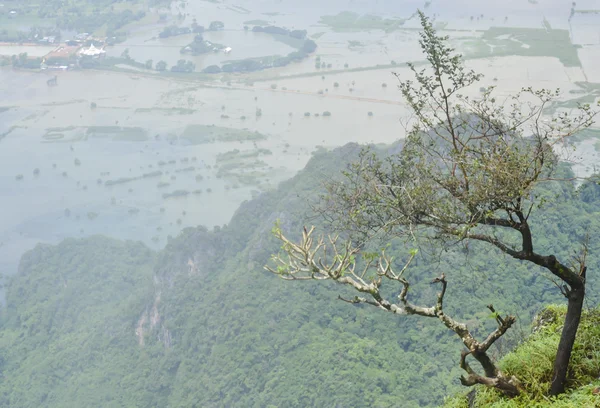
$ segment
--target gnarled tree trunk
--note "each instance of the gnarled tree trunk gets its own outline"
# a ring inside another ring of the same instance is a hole
[[[558,395],[564,392],[567,378],[569,363],[581,317],[585,295],[585,276],[582,275],[580,285],[574,285],[567,294],[568,304],[567,312],[555,360],[553,377],[550,391],[550,395]]]

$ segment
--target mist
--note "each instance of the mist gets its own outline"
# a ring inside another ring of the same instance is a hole
[[[67,239],[100,235],[120,240],[141,242],[153,253],[161,253],[171,243],[180,242],[190,228],[226,229],[234,216],[299,173],[314,157],[350,144],[392,144],[404,138],[410,112],[397,87],[399,78],[410,78],[407,62],[422,63],[417,9],[425,12],[465,60],[467,66],[485,75],[482,82],[467,92],[475,98],[492,85],[501,98],[516,94],[523,87],[561,89],[561,105],[553,109],[572,109],[580,102],[596,102],[600,91],[600,10],[596,0],[510,0],[498,2],[475,0],[392,1],[344,0],[213,0],[41,1],[37,4],[14,0],[4,0],[0,8],[0,219],[0,272],[5,283],[18,273],[21,257],[40,244],[58,244]],[[572,168],[577,177],[591,176],[600,160],[600,129],[595,126],[573,144],[577,158]],[[318,170],[313,177],[325,179],[332,175]],[[342,152],[337,157],[340,162],[354,154]],[[150,296],[149,311],[159,298]],[[234,406],[214,402],[205,406]],[[274,222],[277,212],[264,219]]]

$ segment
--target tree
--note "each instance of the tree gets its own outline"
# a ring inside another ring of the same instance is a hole
[[[212,31],[220,30],[224,28],[224,23],[220,21],[212,21],[209,26],[209,30]]]
[[[154,60],[151,59],[147,60],[145,64],[145,68],[151,70],[153,65],[153,61]]]
[[[166,70],[167,68],[167,64],[163,59],[156,64],[155,68],[157,71],[161,71],[161,72]]]
[[[197,20],[195,17],[192,22],[191,27],[193,33],[201,33],[204,31],[204,27],[199,25],[198,26]]]
[[[307,31],[305,30],[294,30],[289,33],[289,34],[291,37],[299,39],[305,39],[307,35]]]
[[[520,393],[518,379],[505,377],[486,352],[515,323],[515,316],[502,316],[489,306],[498,326],[482,341],[476,339],[466,325],[450,317],[442,308],[448,281],[443,273],[431,282],[442,286],[432,307],[420,307],[408,302],[410,283],[404,275],[416,254],[413,250],[396,273],[396,263],[384,252],[367,252],[368,243],[375,239],[402,238],[412,245],[423,243],[443,248],[453,244],[475,241],[488,245],[517,260],[536,265],[550,272],[568,303],[568,310],[556,356],[550,395],[564,393],[567,370],[581,315],[585,293],[586,253],[585,245],[575,266],[569,266],[551,254],[537,253],[530,215],[548,199],[539,193],[540,184],[556,179],[557,156],[555,152],[567,138],[591,125],[597,112],[588,105],[582,105],[574,116],[561,112],[550,117],[545,116],[546,109],[559,95],[559,91],[524,89],[505,103],[496,102],[491,86],[477,99],[462,94],[479,81],[483,76],[465,68],[461,56],[447,45],[448,37],[438,36],[429,19],[419,11],[422,28],[419,42],[429,64],[427,69],[419,69],[409,63],[415,81],[398,78],[400,91],[413,113],[401,151],[383,159],[367,148],[344,174],[343,181],[327,183],[321,213],[333,228],[349,237],[344,241],[337,236],[314,238],[314,228],[304,230],[299,244],[288,239],[277,225],[273,234],[283,242],[282,254],[274,255],[267,269],[285,279],[296,280],[331,280],[351,287],[368,296],[342,300],[351,303],[364,303],[395,314],[405,314],[436,318],[460,337],[466,349],[461,355],[460,366],[468,374],[460,379],[464,386],[480,384],[497,388],[510,397]],[[399,284],[401,289],[397,304],[387,299],[380,287],[387,281]],[[483,367],[484,375],[477,374],[466,361],[470,355]]]
[[[211,65],[207,67],[201,72],[212,74],[219,73],[221,72],[221,68],[217,65]]]
[[[313,40],[307,39],[304,43],[301,50],[307,54],[309,54],[315,51],[317,47],[317,45]]]

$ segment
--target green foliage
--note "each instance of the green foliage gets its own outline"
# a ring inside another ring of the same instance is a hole
[[[347,11],[345,12],[341,12],[334,16],[322,16],[320,22],[331,27],[335,31],[345,32],[346,31],[366,31],[376,29],[383,30],[387,32],[391,32],[400,29],[404,24],[406,20],[399,18],[385,19],[381,17],[372,15],[360,15]]]
[[[167,64],[165,61],[161,60],[156,64],[155,69],[160,72],[162,72],[166,70],[167,68]]]
[[[335,175],[358,156],[360,146],[349,145],[331,152],[317,151],[305,170],[279,187],[243,204],[228,225],[210,232],[202,228],[188,228],[157,255],[140,244],[124,243],[98,237],[85,240],[68,240],[57,246],[42,245],[24,256],[18,273],[7,285],[7,307],[1,310],[0,343],[3,358],[0,406],[25,408],[78,406],[93,407],[121,406],[142,407],[164,406],[299,407],[317,406],[370,407],[432,407],[459,390],[459,342],[439,322],[387,314],[365,306],[351,306],[336,300],[338,295],[353,296],[352,290],[309,282],[295,285],[283,282],[259,269],[280,246],[268,235],[277,217],[284,231],[300,231],[310,210],[304,197],[314,197],[316,181],[324,174]],[[457,245],[440,255],[420,250],[408,274],[415,304],[429,305],[436,296],[428,281],[442,269],[449,279],[445,308],[458,318],[468,318],[469,328],[480,335],[495,326],[484,306],[490,303],[504,313],[517,313],[524,328],[543,304],[561,302],[561,294],[539,270],[473,244],[468,249]],[[582,202],[571,184],[549,183],[543,187],[548,195],[562,197],[539,215],[538,248],[565,257],[577,249],[586,232],[600,236],[600,201]],[[157,307],[159,322],[153,328],[145,322],[144,346],[140,346],[135,331],[144,313],[152,310],[160,291]],[[399,266],[413,248],[394,240],[385,252],[397,257]],[[600,269],[598,242],[590,242],[589,271]],[[496,351],[498,356],[520,340],[518,326]],[[597,304],[600,282],[589,275],[589,304]],[[587,386],[570,395],[584,400],[592,395]],[[382,151],[393,152],[397,147],[385,146]]]
[[[145,129],[138,127],[103,126],[88,126],[85,133],[86,137],[101,138],[108,138],[114,141],[136,141],[140,142],[148,139],[147,133]]]
[[[170,25],[172,26],[165,27],[159,34],[159,38],[167,38],[169,37],[189,34],[193,31],[190,28],[186,27],[179,27],[175,25]]]
[[[106,33],[109,37],[117,35],[117,31],[129,23],[137,21],[141,19],[145,16],[145,12],[140,10],[136,12],[127,9],[117,12],[108,10],[100,12],[89,12],[85,6],[79,7],[75,6],[64,12],[57,18],[56,23],[59,28],[66,29],[75,30],[79,32],[86,32],[91,33],[106,25]]]
[[[224,28],[224,23],[220,21],[212,21],[209,26],[209,30],[214,31],[220,30]]]
[[[252,32],[263,32],[272,35],[275,40],[286,43],[297,50],[285,56],[278,55],[244,59],[235,61],[229,61],[221,67],[217,66],[210,66],[204,69],[202,73],[207,73],[211,74],[223,72],[231,73],[236,72],[252,72],[267,69],[273,67],[281,67],[286,66],[294,62],[303,60],[316,50],[317,45],[312,39],[306,39],[306,30],[289,30],[281,27],[271,26],[262,27],[260,26],[254,26]],[[218,44],[211,44],[209,48],[211,49],[215,46],[220,49],[225,47]],[[181,52],[186,52],[193,44],[183,48]]]
[[[190,54],[196,56],[224,49],[226,46],[221,44],[215,43],[210,42],[205,40],[201,34],[197,34],[192,42],[181,49],[181,54]]]
[[[597,390],[600,385],[598,374],[600,370],[600,309],[592,309],[584,312],[571,359],[568,390],[566,394],[550,400],[547,395],[552,378],[554,355],[558,344],[566,310],[565,306],[548,306],[539,313],[534,324],[534,333],[525,341],[500,361],[500,367],[509,375],[514,375],[520,379],[524,392],[518,398],[510,399],[502,397],[496,390],[480,387],[475,388],[474,403],[473,408],[482,407],[499,408],[540,407],[566,408],[595,407],[598,402]],[[447,399],[443,408],[460,408],[468,406],[466,395],[463,394]],[[592,393],[596,389],[596,396]]]
[[[195,64],[191,61],[187,60],[180,59],[182,60],[178,60],[177,64],[170,68],[171,72],[188,73],[194,72],[195,68]]]
[[[181,138],[193,145],[215,142],[228,142],[251,141],[257,141],[266,139],[266,136],[257,132],[253,132],[245,129],[238,129],[206,125],[196,125],[189,125],[185,128]],[[258,116],[262,115],[262,111],[258,108],[256,115]]]
[[[576,47],[572,44],[568,30],[540,28],[541,29],[527,28],[492,27],[483,33],[481,38],[470,41],[465,44],[468,50],[466,58],[479,58],[491,56],[516,55],[523,56],[542,56],[557,57],[566,67],[580,67],[581,63],[578,56]]]
[[[137,388],[128,369],[133,361],[148,367],[148,350],[137,349],[135,337],[130,335],[133,325],[144,306],[144,298],[152,294],[152,266],[155,255],[140,243],[124,243],[101,237],[95,237],[83,240],[67,240],[55,247],[40,245],[23,257],[18,274],[10,280],[6,309],[2,310],[2,328],[0,335],[3,380],[0,386],[0,407],[65,406],[106,406],[107,401],[121,401],[121,405],[140,406],[133,398]]]

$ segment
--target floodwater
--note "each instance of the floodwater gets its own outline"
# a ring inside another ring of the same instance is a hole
[[[24,53],[31,57],[41,57],[46,55],[58,47],[54,45],[50,46],[44,45],[45,46],[35,45],[18,45],[0,44],[0,56],[7,56],[18,55]]]
[[[192,42],[195,36],[191,34],[176,36],[163,39],[157,37],[163,28],[147,32],[138,33],[123,43],[108,49],[107,55],[118,57],[127,49],[131,58],[137,61],[144,62],[151,59],[155,63],[163,59],[169,67],[176,65],[178,60],[183,59],[194,62],[198,71],[211,65],[222,65],[228,61],[275,55],[285,55],[297,50],[288,45],[277,41],[270,35],[263,33],[248,32],[241,29],[236,31],[232,30],[214,31],[203,33],[204,40],[223,45],[233,48],[230,54],[226,54],[221,51],[194,56],[180,53],[181,49]]]
[[[100,233],[119,238],[141,240],[158,249],[183,228],[200,224],[210,227],[227,223],[240,203],[286,179],[305,166],[317,146],[332,148],[349,143],[391,143],[405,135],[402,120],[409,116],[397,88],[392,69],[403,79],[410,75],[403,62],[421,59],[415,30],[352,32],[337,32],[319,23],[321,15],[333,15],[345,10],[395,17],[409,17],[423,1],[360,0],[306,1],[300,8],[297,1],[241,0],[235,4],[192,2],[184,9],[186,26],[195,15],[199,24],[206,26],[213,20],[223,20],[226,31],[204,33],[205,39],[233,47],[231,55],[221,53],[185,58],[195,61],[197,69],[235,59],[290,53],[293,48],[263,33],[244,32],[243,25],[249,20],[260,19],[292,29],[307,29],[310,36],[319,33],[317,55],[332,68],[315,69],[316,56],[286,67],[251,74],[230,76],[227,82],[163,78],[153,74],[86,71],[58,72],[58,87],[46,86],[50,74],[0,68],[0,101],[8,110],[0,111],[0,199],[4,205],[0,225],[0,272],[13,274],[21,254],[38,242],[55,242],[66,237]],[[478,96],[480,86],[496,85],[499,97],[511,95],[525,86],[561,88],[568,99],[579,81],[600,79],[589,72],[600,62],[599,49],[590,44],[579,50],[585,68],[565,68],[555,57],[499,57],[468,61],[469,66],[486,75],[482,83],[466,92]],[[462,0],[453,2],[433,1],[428,11],[455,29],[484,29],[507,17],[510,24],[538,28],[544,16],[555,28],[568,28],[569,2],[546,1],[533,5],[523,0],[498,3]],[[132,28],[133,36],[121,45],[108,49],[109,55],[119,55],[128,47],[130,56],[139,62],[165,60],[170,66],[182,58],[179,49],[191,41],[194,35],[157,39],[163,25]],[[188,125],[214,125],[222,128],[245,129],[266,135],[262,141],[221,141],[192,145],[181,138]],[[236,150],[259,156],[239,161],[238,174],[254,173],[254,181],[243,183],[229,177],[219,177],[218,155]],[[135,141],[85,136],[89,126],[141,128],[147,137]],[[480,35],[473,31],[448,32],[459,47],[462,39]],[[108,186],[105,181],[137,177],[129,182]],[[181,189],[191,193],[183,197],[162,197]],[[376,64],[387,65],[395,60],[397,67],[375,69]],[[593,7],[593,1],[578,1],[578,7]],[[470,15],[485,14],[471,25]],[[161,175],[143,178],[143,174],[161,171]],[[258,155],[259,149],[267,149],[272,154]],[[175,2],[172,9],[175,15],[181,11]],[[350,71],[358,67],[371,67],[363,71]]]
[[[130,75],[84,71],[59,73],[58,87],[47,87],[45,75],[0,70],[2,94],[13,97],[5,103],[16,107],[0,114],[3,133],[17,125],[0,143],[3,154],[0,163],[0,195],[6,217],[0,218],[0,259],[14,267],[21,252],[36,242],[53,242],[68,236],[81,236],[98,233],[129,239],[142,239],[149,245],[160,247],[183,227],[201,224],[211,226],[225,224],[242,201],[251,198],[252,192],[271,188],[304,166],[317,145],[333,147],[364,139],[364,133],[377,132],[368,139],[391,142],[399,137],[401,129],[398,125],[398,104],[364,103],[361,114],[349,121],[345,113],[357,108],[354,100],[330,98],[313,93],[301,94],[274,92],[265,84],[245,89],[196,86],[157,78],[137,77]],[[234,189],[235,182],[216,178],[216,155],[234,150],[253,151],[260,148],[269,149],[273,154],[259,158],[266,163],[260,186],[241,185]],[[138,142],[116,141],[101,139],[48,141],[44,136],[50,128],[82,128],[87,126],[111,126],[140,127],[148,130],[148,140]],[[188,125],[195,124],[249,129],[266,135],[268,139],[255,142],[223,142],[190,146],[176,139]],[[157,170],[164,171],[162,176],[106,187],[104,181],[137,176]],[[164,199],[161,195],[179,190],[191,191],[202,189],[203,194],[191,194],[186,197]],[[9,92],[8,85],[15,76],[20,78],[21,92]],[[304,117],[305,111],[320,114],[326,110],[333,112],[332,117]],[[179,113],[170,108],[189,108],[193,113]],[[366,111],[376,111],[377,117],[369,118]],[[170,183],[168,187],[157,188],[159,182]],[[158,163],[174,161],[176,163],[160,167]],[[256,117],[256,108],[262,109],[262,116]],[[196,175],[201,175],[204,179],[198,183]],[[91,110],[91,102],[98,104]],[[193,166],[195,171],[184,171]]]

